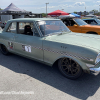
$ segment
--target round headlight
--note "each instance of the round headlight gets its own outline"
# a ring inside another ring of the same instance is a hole
[[[97,64],[100,60],[100,52],[97,56],[96,61],[95,59],[95,64]]]

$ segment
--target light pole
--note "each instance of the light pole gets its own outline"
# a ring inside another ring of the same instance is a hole
[[[46,3],[46,19],[47,17],[47,4],[48,4],[50,3]]]
[[[85,8],[85,16],[86,14],[86,6]]]
[[[100,13],[100,9],[99,7],[99,11]],[[99,6],[100,6],[100,5],[99,4]]]

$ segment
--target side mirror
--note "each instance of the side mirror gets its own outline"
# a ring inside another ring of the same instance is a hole
[[[73,26],[77,27],[79,25],[74,24]]]

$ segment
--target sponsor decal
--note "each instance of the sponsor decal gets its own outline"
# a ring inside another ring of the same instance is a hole
[[[13,43],[12,42],[8,42],[9,49],[13,49]]]
[[[30,52],[31,52],[31,46],[22,45],[22,47],[23,51]]]

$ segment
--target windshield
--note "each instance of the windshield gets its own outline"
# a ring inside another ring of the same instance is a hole
[[[100,23],[100,20],[98,19],[95,20],[99,23]]]
[[[62,33],[66,32],[70,32],[70,31],[66,26],[61,20],[48,20],[44,21],[38,21],[38,24],[41,31],[44,36],[49,35],[58,34],[64,32]]]
[[[87,23],[81,19],[74,19],[76,23],[80,26],[85,25],[87,25]]]

